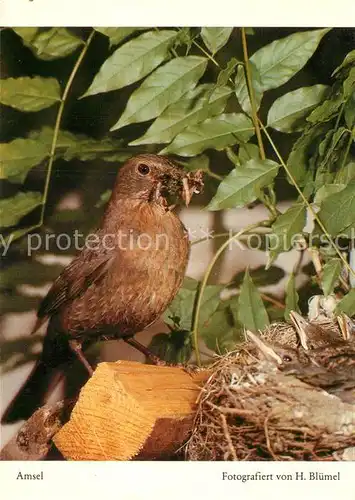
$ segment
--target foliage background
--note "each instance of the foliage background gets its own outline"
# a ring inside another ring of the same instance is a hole
[[[204,168],[206,175],[206,188],[202,204],[217,214],[221,210],[263,203],[271,216],[249,229],[261,233],[267,247],[265,232],[286,238],[287,247],[268,252],[268,269],[247,270],[226,284],[212,284],[211,271],[228,242],[226,236],[219,237],[216,253],[201,283],[188,279],[164,317],[172,331],[155,337],[151,347],[168,360],[186,361],[201,337],[209,348],[218,352],[231,348],[240,339],[243,328],[259,329],[276,319],[287,316],[291,308],[306,312],[308,298],[315,294],[336,295],[339,300],[338,309],[355,315],[354,279],[350,270],[355,220],[355,153],[354,149],[355,85],[355,32],[350,29],[306,29],[176,28],[44,28],[16,28],[2,30],[1,102],[2,106],[1,149],[1,215],[2,237],[12,239],[1,270],[2,313],[25,311],[37,307],[39,298],[24,294],[21,284],[42,285],[55,278],[63,267],[44,264],[39,251],[27,257],[27,233],[88,232],[97,225],[117,171],[117,165],[138,152],[162,152],[173,155],[188,169]],[[316,218],[313,231],[312,255],[315,266],[309,268],[309,280],[302,290],[296,290],[295,277],[300,268],[290,277],[281,306],[258,292],[258,286],[280,280],[280,269],[272,265],[280,250],[290,250],[292,235],[302,233],[307,247],[311,235],[304,231],[307,210],[310,218]],[[24,356],[22,343],[2,341],[3,361],[7,369],[31,359],[31,349]],[[58,203],[69,191],[80,191],[83,204],[82,209],[58,211]],[[295,200],[293,206],[282,215],[276,203],[285,199]],[[232,287],[239,289],[237,295],[223,300],[225,291]],[[333,240],[341,232],[344,251],[340,252]]]

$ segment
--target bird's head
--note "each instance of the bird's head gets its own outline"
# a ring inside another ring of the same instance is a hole
[[[284,346],[277,344],[271,344],[254,333],[248,330],[246,333],[247,338],[255,345],[260,355],[265,359],[275,364],[282,370],[287,370],[302,364],[308,364],[309,360],[303,351],[292,348],[288,346]]]
[[[122,198],[123,197],[164,204],[168,195],[181,197],[187,205],[189,204],[192,194],[200,192],[203,186],[201,171],[194,172],[193,174],[185,172],[182,167],[173,162],[166,157],[152,154],[142,154],[129,159],[119,170],[115,187],[113,191],[113,196]]]

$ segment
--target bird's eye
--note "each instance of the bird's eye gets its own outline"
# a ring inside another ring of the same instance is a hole
[[[148,175],[150,171],[150,167],[148,165],[144,164],[139,164],[138,169],[139,173],[143,175]]]
[[[291,362],[292,361],[292,357],[288,355],[283,355],[283,361],[289,363],[287,362]]]

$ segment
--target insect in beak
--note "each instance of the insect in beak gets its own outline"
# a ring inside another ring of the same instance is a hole
[[[191,200],[193,194],[198,194],[202,192],[203,184],[202,176],[202,172],[203,171],[199,170],[195,172],[189,172],[182,180],[182,197],[187,207]]]
[[[192,194],[190,190],[189,181],[187,177],[184,177],[182,182],[183,186],[183,188],[182,197],[185,202],[186,206],[188,206],[191,200]]]

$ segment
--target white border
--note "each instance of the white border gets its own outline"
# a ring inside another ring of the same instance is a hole
[[[39,462],[2,462],[0,470],[1,491],[5,497],[14,500],[30,500],[47,499],[54,500],[73,499],[96,500],[106,499],[119,500],[144,500],[148,499],[161,500],[197,500],[238,499],[242,500],[272,498],[272,500],[297,500],[310,498],[328,500],[336,498],[354,499],[354,463],[348,462],[199,462]],[[237,480],[222,480],[223,471],[232,474],[254,474],[258,472],[274,476],[272,480],[251,480],[244,482]],[[340,474],[340,480],[309,480],[309,472],[322,472],[326,474]],[[16,480],[19,470],[23,473],[37,473],[43,471],[43,481]],[[293,480],[278,480],[275,474],[292,474]],[[305,474],[303,480],[295,479],[296,472]]]
[[[278,0],[119,0],[0,0],[1,25],[6,26],[152,26],[288,26],[330,27],[355,26],[355,0],[300,0],[294,1]]]

